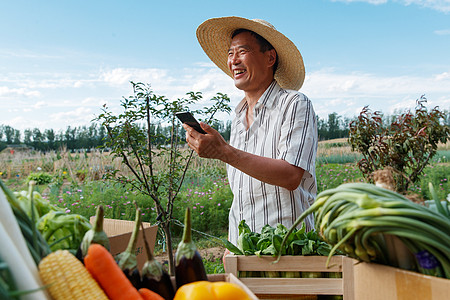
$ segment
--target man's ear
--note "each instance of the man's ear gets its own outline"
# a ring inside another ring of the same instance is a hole
[[[275,65],[277,57],[277,54],[275,49],[272,49],[267,51],[268,55],[268,59],[269,67],[273,67]]]

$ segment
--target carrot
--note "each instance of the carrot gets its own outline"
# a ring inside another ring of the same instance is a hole
[[[140,294],[144,300],[164,300],[164,298],[157,293],[149,289],[145,288],[138,289]]]
[[[135,300],[143,299],[135,287],[131,283],[119,267],[110,252],[103,246],[99,244],[90,244],[87,254],[84,259],[85,266],[92,276],[99,284],[110,299],[114,300],[137,299]]]

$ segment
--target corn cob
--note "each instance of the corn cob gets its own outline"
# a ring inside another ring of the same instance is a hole
[[[48,285],[49,292],[54,300],[66,300],[75,299],[79,300],[88,299],[102,299],[109,300],[101,288],[78,259],[67,250],[57,250],[44,258],[39,264],[39,273],[44,284]]]

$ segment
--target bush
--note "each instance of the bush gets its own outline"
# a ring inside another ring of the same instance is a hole
[[[41,173],[31,173],[27,178],[27,182],[31,181],[31,180],[35,181],[37,185],[43,185],[51,183],[53,179],[53,176],[50,174],[43,172],[39,172]]]
[[[430,111],[424,106],[426,99],[423,95],[418,101],[414,113],[408,111],[398,116],[388,125],[384,126],[381,112],[371,112],[366,105],[355,121],[350,123],[349,141],[354,151],[360,152],[364,157],[357,164],[368,181],[373,181],[373,173],[379,170],[392,169],[397,192],[403,193],[407,191],[409,186],[418,182],[423,174],[423,170],[437,152],[438,143],[446,143],[450,138],[450,128],[442,123],[446,118],[445,112],[441,112],[437,106]]]

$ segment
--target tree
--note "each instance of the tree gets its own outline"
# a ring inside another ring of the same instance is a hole
[[[426,100],[425,95],[416,101],[415,113],[408,111],[398,116],[387,126],[383,126],[383,115],[378,111],[373,113],[365,106],[356,121],[351,122],[349,140],[353,151],[358,151],[364,156],[358,163],[359,168],[367,179],[371,182],[374,171],[388,169],[392,170],[395,181],[395,189],[399,192],[403,193],[407,191],[409,184],[417,182],[425,167],[436,153],[439,142],[446,143],[450,138],[450,128],[442,122],[447,116],[436,107],[429,112],[425,106]]]
[[[14,134],[15,130],[10,126],[6,125],[5,127],[4,125],[4,132],[7,144],[12,144],[13,142]]]
[[[21,132],[19,130],[15,129],[14,130],[14,134],[13,143],[16,144],[20,144],[21,142]]]
[[[43,141],[44,137],[39,128],[34,128],[32,131],[33,147],[34,145],[35,149],[42,150],[43,148]]]
[[[327,121],[329,136],[331,139],[339,137],[340,129],[340,116],[335,112],[328,115],[328,123]]]
[[[55,133],[53,129],[46,129],[44,132],[45,139],[46,139],[48,144],[47,147],[49,149],[54,149],[55,137],[56,137]]]
[[[24,143],[27,145],[32,145],[32,139],[31,141],[32,134],[32,130],[30,129],[25,129],[24,132]]]
[[[123,112],[116,116],[104,105],[103,112],[95,120],[100,122],[106,129],[109,139],[105,141],[105,147],[109,147],[113,156],[121,158],[123,162],[133,174],[130,178],[116,170],[108,174],[109,179],[125,183],[134,190],[146,195],[152,199],[157,212],[157,223],[164,233],[169,255],[169,272],[174,275],[174,261],[172,251],[172,242],[170,225],[172,221],[173,205],[181,186],[191,158],[194,151],[180,151],[179,125],[174,113],[185,110],[190,106],[202,99],[201,93],[187,93],[187,98],[170,101],[163,96],[156,96],[147,84],[131,82],[133,89],[133,95],[122,99],[121,104]],[[231,111],[228,105],[229,99],[226,95],[219,94],[211,100],[215,102],[212,107],[196,110],[195,114],[212,116],[215,111]],[[156,157],[162,159],[166,162],[162,167],[158,168],[154,161]],[[171,132],[165,135],[159,125],[167,122],[170,126],[164,127]]]

